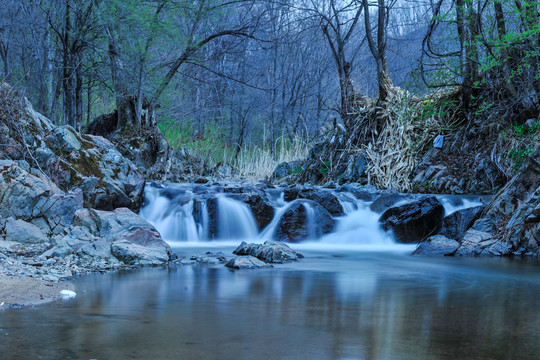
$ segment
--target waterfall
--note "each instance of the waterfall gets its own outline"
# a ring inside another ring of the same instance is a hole
[[[339,219],[338,224],[335,231],[321,239],[321,243],[369,245],[376,245],[393,244],[394,242],[390,235],[383,231],[378,221],[380,215],[370,210],[368,204],[361,204],[358,209]]]
[[[218,239],[237,239],[248,240],[256,238],[258,234],[257,227],[253,216],[249,208],[244,204],[238,201],[226,197],[220,196],[218,199]]]
[[[359,200],[352,194],[344,191],[333,191],[332,194],[337,198],[343,209],[343,216],[332,217],[330,214],[322,215],[320,206],[309,200],[298,199],[286,202],[283,188],[270,188],[262,190],[254,190],[250,188],[229,187],[214,185],[169,184],[160,186],[148,185],[145,190],[145,199],[140,215],[155,226],[165,240],[170,243],[207,242],[214,240],[244,240],[252,242],[259,242],[283,236],[283,229],[291,229],[294,236],[301,232],[301,237],[286,237],[292,241],[300,241],[314,244],[314,246],[394,246],[393,238],[380,227],[379,220],[380,215],[369,208],[370,202]],[[459,210],[480,205],[483,199],[479,197],[438,195],[447,215]],[[263,199],[274,208],[274,214],[271,220],[266,219],[267,226],[259,232],[255,218],[250,207],[239,199],[249,202],[253,207]],[[323,236],[322,225],[330,223],[329,234]],[[298,212],[299,202],[302,210]],[[296,234],[294,229],[300,229]],[[333,231],[331,225],[334,221]]]

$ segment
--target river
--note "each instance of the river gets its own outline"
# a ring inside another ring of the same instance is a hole
[[[345,215],[338,219],[335,230],[330,234],[290,246],[306,256],[298,262],[276,265],[271,269],[241,270],[232,271],[220,264],[175,265],[85,276],[74,279],[77,297],[29,309],[7,309],[0,312],[0,341],[1,359],[359,359],[538,359],[540,352],[540,266],[538,262],[513,260],[505,258],[422,258],[409,255],[416,245],[395,244],[379,227],[376,215],[360,202],[345,203]],[[196,205],[200,213],[194,215],[193,191],[184,186],[174,196],[183,198],[179,204],[172,206],[173,196],[163,197],[150,188],[147,204],[141,213],[154,223],[166,237],[179,257],[221,251],[229,257],[239,241],[207,241],[211,226],[206,206]],[[263,241],[271,231],[257,232],[253,220],[246,219],[246,209],[217,193],[222,211],[222,226],[227,223],[226,237],[240,237],[245,240]],[[276,192],[277,218],[287,206]],[[448,212],[456,209],[455,204],[443,199]]]

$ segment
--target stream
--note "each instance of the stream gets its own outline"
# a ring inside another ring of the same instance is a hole
[[[449,359],[537,359],[540,351],[539,263],[501,258],[426,258],[409,256],[415,245],[396,244],[390,235],[382,231],[376,221],[379,217],[364,203],[346,195],[342,199],[344,212],[331,234],[314,237],[290,246],[306,256],[302,261],[277,265],[272,269],[230,271],[221,264],[176,265],[85,276],[75,279],[78,296],[30,309],[10,309],[0,312],[0,346],[2,359]],[[220,251],[229,256],[241,239],[260,242],[271,237],[278,218],[291,203],[284,202],[279,190],[272,194],[277,214],[265,229],[259,230],[243,204],[207,187],[199,199],[194,189],[178,186],[174,196],[165,197],[154,187],[147,188],[147,202],[140,213],[157,227],[179,257]],[[222,219],[228,226],[211,241],[212,220],[207,207],[199,203],[210,196],[218,196]],[[476,199],[442,198],[447,212],[476,204]]]

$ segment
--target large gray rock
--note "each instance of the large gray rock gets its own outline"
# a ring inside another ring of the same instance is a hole
[[[396,192],[392,192],[383,195],[379,197],[370,205],[370,209],[375,212],[381,214],[390,208],[396,205],[405,201],[406,197],[402,194]]]
[[[384,230],[392,230],[398,242],[403,243],[418,243],[435,234],[440,230],[444,213],[444,207],[434,196],[422,199],[399,206],[393,207],[385,211],[381,216],[379,220]]]
[[[279,220],[274,236],[276,240],[288,242],[297,242],[309,239],[315,239],[332,231],[334,225],[334,221],[331,215],[320,205],[310,200],[295,200],[285,212]]]
[[[59,254],[75,253],[82,257],[87,257],[108,262],[114,262],[119,261],[127,265],[154,265],[166,263],[170,259],[171,253],[170,247],[161,237],[155,228],[145,220],[127,208],[119,208],[112,212],[89,209],[81,209],[76,212],[73,225],[67,230],[64,236],[58,236],[55,240],[55,246],[43,255],[47,257],[53,257]]]
[[[284,263],[298,260],[299,258],[303,258],[303,255],[293,250],[285,244],[272,241],[267,241],[263,244],[256,244],[243,242],[232,252],[237,255],[248,255],[253,256],[267,263]]]
[[[0,160],[0,202],[0,218],[11,218],[33,224],[39,228],[44,234],[57,234],[70,225],[73,221],[75,211],[83,206],[82,192],[78,190],[66,194],[43,174],[38,172],[31,173],[20,167],[18,162],[7,160]]]
[[[270,264],[268,264],[252,256],[237,256],[227,262],[225,266],[234,269],[248,269],[265,268],[269,268],[274,267]]]
[[[142,200],[142,195],[144,188],[144,178],[135,166],[118,152],[111,142],[101,137],[89,135],[80,135],[67,125],[55,129],[53,133],[45,138],[45,142],[54,154],[47,162],[47,171],[50,177],[65,190],[78,188],[83,191],[85,206],[103,210],[111,210],[117,207],[127,207],[133,209],[138,209]]]
[[[450,239],[444,236],[439,235],[435,235],[430,237],[424,241],[419,244],[412,254],[412,255],[431,256],[449,256],[453,255],[455,251],[459,248],[460,244],[456,240]]]
[[[16,220],[11,217],[7,219],[5,227],[5,237],[7,241],[13,241],[21,243],[46,243],[50,241],[46,234],[40,228],[33,224],[22,220]]]

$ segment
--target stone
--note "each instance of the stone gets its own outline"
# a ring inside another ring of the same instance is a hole
[[[225,266],[232,269],[248,269],[265,268],[269,268],[274,267],[270,264],[268,264],[252,256],[237,256],[228,261]]]
[[[449,215],[443,218],[442,228],[439,233],[441,235],[451,239],[460,240],[465,232],[469,229],[480,216],[485,207],[481,205],[456,211]]]
[[[435,235],[428,238],[424,241],[419,244],[412,254],[412,255],[433,256],[449,256],[453,255],[455,251],[459,248],[460,244],[458,241],[451,239],[441,235]]]
[[[401,194],[394,192],[395,193],[390,193],[383,195],[379,197],[370,205],[370,209],[375,212],[381,214],[390,208],[406,200],[405,196]]]
[[[310,200],[302,200],[295,200],[284,213],[278,222],[274,236],[276,240],[288,242],[297,242],[309,239],[315,239],[332,231],[334,227],[334,220],[328,211],[327,211],[320,205]]]
[[[365,173],[369,164],[369,159],[367,155],[364,151],[361,151],[350,154],[347,160],[346,170],[341,174],[340,183],[351,182],[355,182],[360,180],[366,178]]]
[[[113,265],[119,261],[127,265],[156,265],[168,262],[172,253],[170,247],[161,237],[155,228],[145,220],[127,208],[120,208],[111,212],[91,209],[81,209],[77,211],[72,225],[66,231],[65,235],[55,240],[55,246],[43,255],[47,257],[75,253],[84,258],[89,258],[93,261],[99,261],[103,260]]]
[[[483,218],[476,221],[472,228],[494,233],[502,227],[503,231],[499,231],[499,236],[497,243],[491,245],[485,252],[497,255],[526,254],[535,254],[540,253],[540,226],[538,212],[540,205],[540,152],[540,145],[537,145],[534,151],[524,162],[518,173],[496,194],[483,213]]]
[[[303,255],[293,250],[285,244],[273,241],[267,241],[263,244],[258,244],[242,242],[233,252],[233,254],[240,255],[248,255],[253,256],[267,263],[282,263],[296,261],[300,258],[303,258]]]
[[[474,192],[478,193],[482,191],[482,189],[488,190],[491,194],[505,184],[507,180],[505,174],[489,159],[482,159],[475,168],[474,177],[478,182],[475,189],[470,189]]]
[[[435,234],[440,230],[444,213],[444,208],[440,202],[434,197],[428,197],[423,199],[411,202],[403,205],[390,208],[383,213],[379,220],[384,230],[392,230],[397,241],[401,243],[418,243]]]
[[[357,199],[362,200],[367,202],[371,202],[382,196],[384,194],[390,192],[386,190],[380,190],[372,185],[361,185],[358,183],[350,183],[342,186],[337,191],[342,191],[348,192],[354,195]]]
[[[343,215],[344,211],[343,207],[336,196],[330,190],[324,189],[305,187],[292,187],[284,190],[284,197],[285,201],[292,201],[298,199],[306,199],[311,200],[320,205],[326,210],[333,216],[339,216]]]
[[[40,228],[33,224],[22,220],[16,220],[11,217],[7,219],[5,228],[6,240],[11,241],[22,243],[45,243],[49,242],[47,235]]]
[[[83,206],[82,192],[78,190],[66,194],[42,174],[36,175],[28,172],[20,167],[13,161],[0,161],[0,192],[2,196],[0,200],[0,217],[8,218],[12,217],[16,220],[21,220],[31,223],[40,228],[43,233],[58,233],[73,222],[75,211]]]
[[[480,256],[485,248],[492,244],[496,242],[490,233],[488,233],[472,229],[469,229],[465,234],[458,249],[455,254],[457,256]]]

